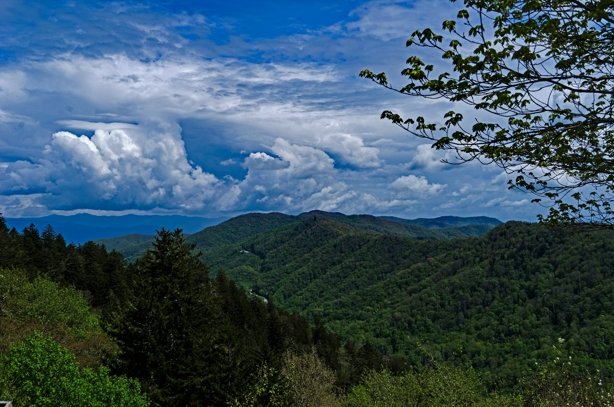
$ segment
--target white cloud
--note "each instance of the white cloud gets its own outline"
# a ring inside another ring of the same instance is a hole
[[[257,204],[261,210],[281,210],[297,212],[315,209],[337,211],[344,211],[350,213],[362,212],[385,211],[398,207],[409,206],[411,202],[394,198],[389,200],[385,197],[376,198],[371,194],[361,191],[362,182],[353,178],[354,172],[345,172],[334,168],[334,160],[323,151],[316,148],[292,143],[282,138],[277,138],[270,150],[276,157],[263,152],[252,153],[245,160],[243,165],[248,169],[248,175],[238,185],[242,191],[238,202],[247,207],[251,204]]]
[[[0,214],[5,217],[35,217],[48,215],[49,211],[44,203],[45,194],[38,193],[23,195],[19,194],[11,195],[4,195],[0,194]]]
[[[437,195],[447,185],[437,184],[429,184],[428,180],[423,176],[406,175],[399,178],[390,184],[390,188],[395,190],[404,195]]]
[[[244,160],[243,167],[254,170],[272,170],[286,168],[290,166],[290,163],[273,157],[263,152],[255,152],[257,153],[252,153]]]
[[[326,211],[336,211],[347,201],[357,197],[357,193],[354,191],[347,191],[347,185],[339,182],[338,184],[327,186],[323,188],[306,199],[301,204],[301,209],[303,210],[316,209]]]
[[[117,130],[138,129],[138,125],[127,123],[114,123],[92,122],[85,121],[79,120],[60,120],[56,123],[68,129],[96,131],[97,130],[107,130],[105,131]]]
[[[431,144],[422,144],[417,146],[415,154],[408,166],[409,169],[420,169],[430,171],[435,171],[453,168],[449,165],[441,162],[442,159],[450,159],[452,154],[450,151],[443,152],[432,148]]]
[[[370,36],[382,41],[387,41],[401,38],[406,39],[416,29],[421,29],[441,24],[441,14],[433,11],[450,10],[449,18],[453,18],[456,14],[454,10],[455,6],[448,2],[437,0],[408,1],[404,0],[376,0],[364,3],[355,9],[351,14],[358,17],[358,21],[349,23],[346,26],[352,34],[359,36]]]
[[[498,197],[496,198],[490,199],[489,201],[482,205],[482,207],[489,208],[487,207],[492,207],[498,205],[506,199],[502,197]]]
[[[490,200],[481,206],[485,208],[498,206],[507,207],[516,207],[525,205],[529,203],[529,199],[515,200],[510,200],[503,197],[499,197]]]
[[[318,137],[316,143],[332,153],[338,154],[343,161],[361,168],[371,168],[380,166],[379,152],[378,148],[365,146],[363,140],[359,137],[350,134],[336,133]]]
[[[471,189],[471,186],[469,185],[465,185],[457,191],[453,191],[452,194],[452,196],[459,196],[463,194],[464,194]]]
[[[277,138],[271,150],[283,160],[289,163],[287,171],[287,174],[293,178],[303,179],[321,175],[329,176],[334,174],[334,161],[325,152],[309,146],[292,145],[287,141],[281,138]]]
[[[226,166],[237,164],[237,162],[233,159],[228,159],[220,162],[221,165]]]
[[[521,200],[513,201],[507,200],[501,203],[502,206],[511,206],[513,207],[525,205],[530,202],[527,200],[529,199],[523,199]]]
[[[277,138],[271,150],[278,158],[263,152],[251,153],[245,160],[243,165],[248,169],[248,173],[243,181],[239,185],[242,192],[242,202],[247,205],[256,199],[269,205],[288,205],[292,207],[334,182],[334,161],[323,151],[311,147],[292,144],[281,138]]]
[[[211,174],[206,173],[198,166],[190,165],[177,127],[151,123],[131,130],[97,130],[91,139],[86,136],[80,136],[64,131],[55,133],[50,144],[46,146],[42,159],[35,163],[13,163],[7,166],[0,181],[2,191],[16,191],[40,188],[53,196],[46,198],[51,206],[64,208],[95,203],[103,207],[121,209],[132,206],[151,208],[155,207],[180,208],[189,211],[202,209],[219,194],[223,183]]]
[[[273,210],[296,211],[323,208],[351,213],[424,211],[418,215],[425,216],[445,198],[437,195],[447,186],[430,182],[423,176],[403,176],[411,169],[439,172],[441,153],[378,117],[381,111],[389,108],[407,117],[420,115],[438,118],[450,108],[439,100],[416,103],[356,77],[360,69],[385,70],[398,85],[406,79],[392,76],[401,70],[404,58],[398,59],[404,40],[415,29],[440,24],[442,10],[455,16],[448,1],[364,1],[350,16],[353,22],[341,21],[326,29],[269,39],[233,36],[223,46],[205,39],[217,24],[196,13],[160,14],[153,7],[115,3],[94,8],[86,5],[62,15],[62,28],[43,20],[47,31],[24,32],[6,39],[22,48],[21,57],[0,64],[0,160],[10,162],[0,169],[0,194],[8,195],[15,213],[24,213],[26,202],[34,211],[85,208],[96,211],[129,209],[186,212]],[[454,194],[464,194],[469,190],[458,187],[470,182],[474,208],[493,197],[485,193],[493,173],[484,175],[464,166],[445,178]],[[60,36],[53,49],[48,46],[49,32]],[[184,32],[204,39],[193,41],[181,37]],[[211,175],[189,160],[188,156],[203,167],[217,172]],[[91,21],[107,21],[103,28]],[[496,189],[502,196],[508,192]]]

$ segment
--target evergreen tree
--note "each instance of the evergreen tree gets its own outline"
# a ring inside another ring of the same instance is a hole
[[[215,324],[214,308],[210,304],[212,296],[207,267],[198,259],[198,255],[191,252],[193,247],[185,242],[180,228],[172,232],[162,229],[158,234],[152,250],[128,269],[125,293],[120,294],[119,319],[115,335],[122,349],[122,361],[121,372],[140,380],[157,405],[185,405],[198,404],[198,400],[205,400],[217,393],[215,382],[211,381],[213,370],[208,364],[216,350],[212,330],[207,329]]]

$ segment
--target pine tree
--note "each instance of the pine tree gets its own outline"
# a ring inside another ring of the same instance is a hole
[[[166,405],[191,405],[210,396],[210,392],[215,393],[215,384],[207,380],[211,378],[211,356],[215,353],[214,336],[211,326],[215,324],[215,309],[211,303],[212,294],[208,277],[208,269],[198,258],[198,254],[192,253],[193,246],[185,243],[182,232],[179,228],[173,232],[161,229],[151,250],[128,269],[125,292],[119,294],[119,319],[115,333],[122,349],[122,361],[121,372],[139,379],[157,404]]]

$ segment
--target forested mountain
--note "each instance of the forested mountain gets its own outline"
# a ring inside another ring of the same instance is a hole
[[[296,311],[311,319],[319,318],[342,338],[360,342],[370,339],[386,353],[406,355],[414,366],[422,364],[429,354],[480,369],[487,385],[508,388],[519,384],[521,377],[535,367],[535,362],[553,357],[553,348],[562,339],[565,347],[580,363],[579,368],[600,369],[610,380],[614,375],[614,342],[610,334],[614,328],[614,257],[614,233],[604,231],[590,236],[559,233],[541,226],[515,222],[500,225],[482,237],[447,241],[439,240],[418,241],[398,236],[358,231],[348,225],[312,214],[304,217],[304,221],[254,236],[235,244],[206,250],[203,258],[215,270],[223,268],[230,279],[274,300],[289,312]]]
[[[0,216],[0,378],[0,399],[13,400],[15,406],[60,404],[86,406],[110,405],[143,406],[149,404],[148,399],[155,405],[287,405],[296,397],[314,393],[311,397],[334,400],[338,392],[357,384],[363,371],[385,366],[397,372],[405,371],[408,365],[401,359],[385,358],[368,343],[359,346],[345,345],[319,321],[312,325],[298,313],[287,313],[270,301],[266,303],[238,287],[221,272],[212,280],[207,266],[193,254],[193,246],[185,243],[183,233],[162,231],[157,235],[152,250],[129,266],[120,255],[92,242],[79,246],[68,244],[49,226],[42,234],[32,225],[21,232],[8,229]],[[292,377],[304,374],[325,378],[326,391],[306,386]]]
[[[612,282],[614,233],[607,231],[585,235],[571,235],[537,225],[514,222],[499,225],[482,237],[445,240],[423,240],[359,229],[350,224],[378,225],[368,217],[351,218],[342,223],[316,212],[295,219],[282,214],[249,216],[233,221],[234,237],[219,228],[201,235],[209,245],[203,255],[214,271],[211,275],[181,232],[159,231],[151,250],[130,265],[118,253],[91,242],[81,246],[69,245],[49,226],[41,235],[35,227],[9,231],[0,217],[0,397],[16,400],[16,406],[38,403],[48,393],[32,391],[43,388],[59,400],[74,400],[91,394],[78,405],[106,405],[111,398],[123,405],[209,405],[299,405],[366,406],[384,396],[420,405],[449,405],[461,400],[463,405],[537,405],[548,400],[611,400],[609,387],[614,369],[614,286]],[[267,304],[250,292],[268,297]]]
[[[390,218],[367,215],[346,215],[339,213],[335,213],[320,211],[311,211],[298,216],[299,220],[312,216],[317,216],[330,219],[338,222],[347,224],[358,230],[362,230],[408,237],[415,239],[434,239],[443,240],[462,237],[473,236],[478,236],[485,233],[497,224],[501,222],[493,218],[482,217],[480,218],[465,218],[445,217],[457,220],[457,224],[440,222],[436,221],[429,223],[430,219],[418,219],[419,223],[412,223],[416,220],[409,220],[391,217]],[[493,221],[498,223],[493,225]]]
[[[430,218],[407,219],[389,216],[383,216],[380,218],[387,220],[406,224],[423,226],[430,228],[446,228],[473,225],[483,225],[496,226],[502,223],[500,220],[494,218],[482,216],[476,217],[467,217],[445,216],[429,219]]]
[[[129,234],[113,238],[105,239],[97,239],[93,240],[94,243],[105,246],[108,251],[117,251],[121,253],[126,257],[129,257],[151,246],[151,243],[155,241],[155,235],[147,235],[136,233]]]
[[[501,221],[491,218],[483,217],[467,218],[449,217],[437,218],[445,220],[430,222],[426,219],[417,219],[422,225],[413,224],[411,220],[396,218],[387,219],[370,215],[349,215],[320,211],[312,211],[295,216],[278,213],[253,213],[239,216],[223,222],[218,225],[206,228],[188,237],[187,241],[196,245],[197,250],[208,250],[213,247],[235,243],[255,235],[286,225],[300,222],[307,218],[316,216],[322,218],[330,219],[350,226],[356,230],[362,230],[408,237],[414,239],[434,239],[443,240],[462,237],[479,236],[485,233]],[[153,236],[149,239],[139,236],[140,241],[130,244],[135,238],[134,234],[110,239],[96,239],[96,243],[105,245],[110,250],[119,250],[129,261],[133,261],[145,254],[147,248],[152,246]]]

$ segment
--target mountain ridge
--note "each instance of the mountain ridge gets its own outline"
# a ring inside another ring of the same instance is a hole
[[[203,250],[222,245],[235,243],[254,235],[286,225],[299,222],[312,217],[329,219],[350,226],[356,230],[360,230],[408,237],[414,239],[432,239],[443,240],[483,235],[494,226],[487,224],[480,224],[470,223],[483,219],[478,217],[468,218],[464,222],[462,226],[452,226],[443,228],[409,224],[371,215],[346,215],[336,212],[328,212],[316,210],[294,216],[276,212],[270,213],[253,213],[241,215],[204,229],[189,236],[186,241],[196,244],[196,250]],[[145,242],[133,247],[127,247],[112,240],[96,239],[96,243],[108,245],[112,248],[122,247],[121,251],[129,260],[133,260],[143,254],[149,245]],[[493,218],[483,217],[492,223],[501,222]]]
[[[21,231],[32,224],[40,231],[44,230],[48,224],[52,226],[56,233],[60,233],[66,241],[78,244],[99,239],[108,239],[136,233],[144,235],[153,235],[163,227],[167,229],[181,228],[187,233],[194,233],[228,219],[224,217],[217,218],[192,217],[176,215],[138,215],[130,214],[118,216],[100,216],[83,213],[72,215],[51,215],[43,217],[17,218],[4,218],[8,227]]]
[[[614,372],[614,342],[608,334],[614,326],[614,260],[601,254],[614,252],[614,233],[597,233],[593,239],[556,232],[541,225],[513,222],[501,224],[480,237],[446,240],[416,240],[401,236],[344,228],[337,222],[309,216],[300,225],[290,224],[281,231],[273,230],[231,245],[208,249],[204,254],[214,273],[221,270],[238,284],[274,301],[289,312],[296,312],[312,320],[320,319],[343,340],[350,339],[357,343],[371,342],[386,354],[403,354],[415,365],[420,365],[431,352],[455,363],[468,364],[480,369],[488,386],[514,387],[528,370],[534,369],[535,360],[554,359],[562,337],[567,347],[583,365],[605,372]]]

